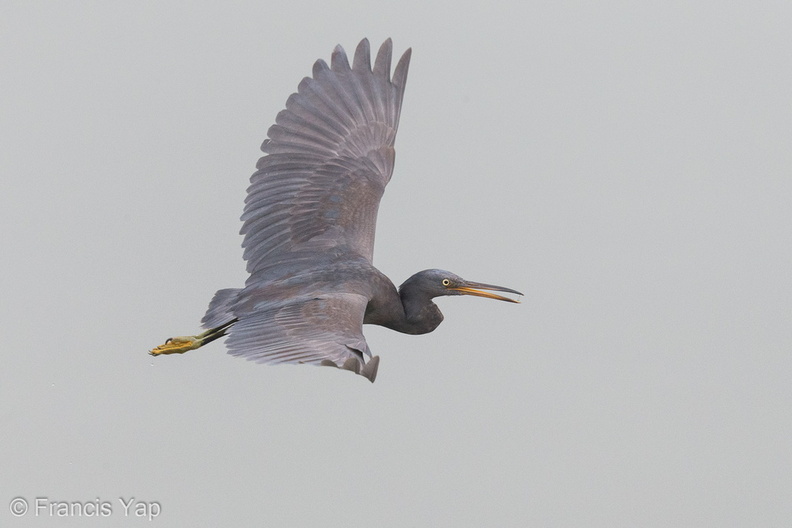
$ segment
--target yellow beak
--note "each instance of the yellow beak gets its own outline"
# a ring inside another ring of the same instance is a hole
[[[522,296],[523,294],[515,290],[499,286],[473,282],[465,282],[464,286],[451,287],[447,289],[457,291],[462,294],[482,297],[514,303],[520,303],[520,300],[507,297],[492,293],[490,291],[506,292]],[[484,290],[491,290],[489,291],[482,291]]]

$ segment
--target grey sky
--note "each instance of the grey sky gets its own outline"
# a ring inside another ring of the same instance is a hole
[[[3,269],[0,280],[4,367],[0,373],[0,416],[4,433],[0,458],[0,523],[4,526],[86,526],[86,518],[13,517],[8,506],[13,498],[113,502],[113,512],[96,526],[129,526],[118,498],[160,502],[159,526],[784,526],[792,524],[792,355],[792,244],[790,239],[792,168],[792,5],[782,2],[609,2],[462,4],[455,2],[291,2],[206,4],[6,2],[0,10],[0,150]],[[336,369],[256,365],[228,356],[217,343],[184,356],[151,358],[145,352],[168,336],[194,332],[215,289],[242,285],[245,275],[238,233],[245,190],[267,129],[316,58],[328,59],[337,42],[351,51],[363,36],[376,48],[387,36],[394,39],[394,56],[414,48],[398,136],[396,170],[380,207],[375,264],[398,284],[419,269],[435,267],[526,292],[522,306],[471,298],[439,299],[446,321],[432,334],[416,338],[366,326],[369,345],[382,359],[376,384]]]

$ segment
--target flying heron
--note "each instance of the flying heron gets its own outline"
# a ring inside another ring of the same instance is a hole
[[[312,78],[304,78],[277,117],[260,149],[266,154],[257,162],[257,171],[251,176],[242,219],[244,257],[250,275],[243,288],[218,290],[201,322],[206,331],[195,336],[174,337],[149,352],[153,355],[184,353],[227,335],[228,353],[262,363],[303,363],[343,368],[375,381],[380,356],[373,357],[362,332],[362,324],[376,324],[411,335],[432,332],[444,318],[432,298],[450,295],[471,295],[511,302],[520,301],[492,292],[523,294],[509,288],[468,281],[445,270],[431,269],[415,273],[397,289],[391,281],[372,265],[376,218],[380,200],[393,171],[395,155],[394,145],[411,53],[407,49],[391,75],[392,40],[384,41],[371,68],[369,42],[364,38],[356,48],[352,67],[342,46],[334,48],[330,66],[321,59],[314,63]]]

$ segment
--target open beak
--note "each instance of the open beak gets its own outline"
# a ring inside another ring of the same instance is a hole
[[[514,303],[520,303],[519,300],[499,295],[494,293],[490,293],[490,291],[506,292],[522,296],[523,294],[515,290],[499,286],[466,281],[463,286],[449,288],[449,290],[459,291],[462,294],[482,297]]]

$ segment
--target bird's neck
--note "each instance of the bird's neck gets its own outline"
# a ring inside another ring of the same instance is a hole
[[[372,282],[375,286],[376,292],[369,301],[363,323],[379,325],[400,332],[408,334],[424,334],[432,331],[443,321],[443,316],[439,309],[432,301],[432,297],[417,282],[409,279],[397,290],[389,279],[377,271]]]
[[[399,327],[394,329],[401,332],[409,334],[423,334],[431,332],[443,321],[443,316],[436,304],[432,302],[431,298],[421,291],[414,290],[407,285],[400,289],[399,294],[404,312],[404,317],[399,322]]]

